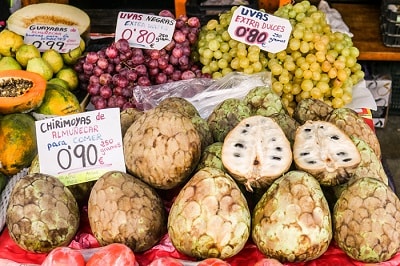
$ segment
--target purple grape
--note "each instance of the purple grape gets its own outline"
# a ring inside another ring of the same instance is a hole
[[[91,96],[98,95],[99,95],[101,85],[98,83],[90,83],[87,87],[87,91]]]
[[[115,101],[116,106],[114,107],[119,107],[121,110],[122,108],[127,101],[125,98],[126,97],[120,96],[116,96],[116,103]]]
[[[180,57],[179,57],[178,61],[180,66],[186,68],[189,64],[189,57],[185,55],[184,55]]]
[[[104,99],[101,98],[99,99],[94,103],[95,109],[100,110],[98,109],[103,109],[107,108],[107,101]]]
[[[137,80],[138,76],[135,70],[131,69],[129,69],[126,74],[126,78],[127,77],[129,81],[134,82]]]
[[[167,75],[171,75],[174,71],[174,66],[170,64],[166,65],[168,66],[162,71]]]
[[[109,73],[104,73],[99,76],[99,84],[104,85],[108,85],[112,83],[112,75]]]
[[[201,24],[199,18],[197,17],[190,17],[189,19],[188,17],[187,24],[188,26],[194,28],[200,28]]]
[[[120,39],[116,41],[115,44],[116,49],[121,53],[126,53],[131,50],[128,40],[124,39]]]
[[[129,81],[127,77],[123,75],[119,75],[119,77],[117,78],[115,83],[114,84],[119,87],[123,88],[127,87],[127,86],[129,83]]]
[[[96,65],[102,69],[104,70],[108,68],[109,63],[107,59],[105,58],[99,58],[97,61]]]
[[[181,76],[182,81],[183,80],[192,79],[196,77],[196,75],[193,71],[189,70],[187,70],[183,72]]]
[[[177,43],[183,43],[185,41],[186,37],[184,33],[180,30],[175,30],[175,31],[173,35],[173,40]]]
[[[95,64],[99,58],[99,57],[98,53],[93,51],[89,51],[86,55],[85,59],[85,63],[91,64]]]
[[[183,55],[185,55],[189,57],[191,54],[191,50],[190,46],[182,46],[181,51],[182,49]]]
[[[177,20],[181,20],[185,22],[185,24],[188,20],[188,16],[183,14],[181,15],[177,18]]]
[[[137,65],[135,68],[135,70],[138,76],[147,76],[148,72],[147,71],[147,67],[143,64],[139,64],[141,65]]]
[[[111,108],[116,107],[117,107],[117,95],[112,95],[111,97],[107,99],[107,107]]]
[[[107,99],[111,97],[112,95],[112,89],[107,85],[102,85],[100,88],[99,94],[102,98]]]
[[[185,25],[186,24],[185,21],[181,20],[177,20],[176,23],[176,27],[175,25],[176,29],[182,29]]]
[[[99,77],[94,75],[93,75],[91,76],[90,76],[89,80],[89,84],[97,84],[95,83],[99,84]]]
[[[177,58],[181,57],[184,53],[183,49],[180,47],[176,46],[172,51],[172,56],[173,56]]]
[[[93,75],[98,77],[105,72],[104,71],[104,70],[100,68],[100,67],[96,65],[97,66],[94,66],[92,71]]]
[[[117,49],[115,44],[112,44],[106,48],[105,53],[108,58],[113,59],[118,57],[119,53],[118,49]]]
[[[160,72],[159,68],[149,68],[148,71],[149,76],[154,76],[158,75],[159,71]]]
[[[168,10],[164,9],[166,10],[161,10],[158,15],[163,17],[167,17],[174,18],[175,20],[175,15],[169,10]]]
[[[163,48],[167,51],[171,51],[175,46],[175,41],[174,40],[170,40],[172,41]]]
[[[122,87],[117,86],[113,88],[113,95],[122,95],[123,89]]]
[[[164,70],[166,67],[167,69],[168,64],[168,60],[166,58],[162,57],[161,57],[157,59],[158,63],[158,68],[161,68],[159,69]]]
[[[140,56],[139,54],[135,55],[135,54],[131,57],[130,61],[132,62],[133,66],[142,64],[145,62],[145,58],[142,53]]]
[[[160,72],[157,76],[156,74],[155,80],[156,84],[163,84],[167,82],[167,78],[168,79],[166,74],[161,72],[161,74]]]
[[[147,76],[140,76],[138,79],[137,84],[141,86],[148,86],[152,85],[151,82]]]
[[[89,73],[91,73],[94,67],[93,64],[87,63],[85,62],[82,66],[84,72]]]
[[[129,102],[127,102],[123,105],[122,110],[124,110],[130,108],[134,108],[137,106],[133,103],[128,101]]]
[[[158,68],[158,60],[156,59],[150,59],[147,63],[146,65],[151,69],[152,68]]]
[[[179,63],[179,59],[176,57],[172,55],[169,57],[169,62],[173,65],[178,65]]]
[[[171,76],[171,77],[173,81],[177,81],[181,80],[181,76],[182,72],[179,70],[174,70],[174,71]]]
[[[123,88],[121,94],[124,97],[128,99],[132,97],[133,95],[133,88],[131,87],[125,87],[127,88]]]
[[[156,59],[160,58],[161,54],[159,50],[153,49],[149,50],[148,50],[149,52],[148,53],[150,58],[152,59]]]

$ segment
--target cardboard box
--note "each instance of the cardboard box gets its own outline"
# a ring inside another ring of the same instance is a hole
[[[375,128],[381,128],[385,127],[388,118],[390,102],[391,98],[392,86],[392,80],[390,74],[379,74],[375,75],[372,75],[371,79],[366,79],[366,85],[372,94],[376,102],[377,106],[377,110],[372,110],[372,116],[374,123]]]

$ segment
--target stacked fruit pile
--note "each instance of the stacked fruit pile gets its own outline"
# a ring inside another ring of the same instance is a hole
[[[131,48],[127,40],[121,39],[98,51],[88,53],[75,65],[75,69],[79,74],[81,86],[86,89],[91,97],[91,101],[96,109],[100,109],[112,107],[118,107],[122,110],[135,106],[135,101],[133,97],[133,91],[136,86],[148,86],[181,80],[203,77],[208,76],[200,71],[199,65],[194,62],[193,57],[193,47],[197,41],[198,34],[200,30],[200,20],[196,17],[192,17],[182,16],[175,19],[176,23],[172,41],[167,46],[159,50],[153,49]],[[176,18],[170,11],[164,10],[158,14],[161,16]]]
[[[147,50],[129,47],[127,40],[119,40],[99,51],[84,53],[84,47],[78,47],[79,58],[68,59],[54,51],[39,53],[33,47],[22,43],[20,34],[5,30],[7,49],[0,49],[12,70],[0,71],[0,85],[3,90],[18,87],[21,91],[0,95],[0,109],[10,102],[0,118],[0,170],[7,178],[29,168],[13,188],[5,214],[7,232],[15,244],[24,251],[43,255],[44,265],[52,264],[59,254],[71,253],[69,264],[99,265],[106,254],[124,254],[131,264],[147,265],[158,262],[146,254],[167,237],[173,251],[182,258],[195,262],[213,260],[229,265],[245,248],[249,241],[255,245],[261,257],[245,259],[255,264],[266,257],[275,263],[301,263],[320,259],[333,241],[351,260],[372,263],[390,260],[400,251],[400,201],[388,185],[388,179],[381,163],[379,142],[373,130],[354,111],[341,106],[350,99],[352,85],[363,77],[356,60],[358,52],[346,35],[331,32],[321,12],[305,1],[279,9],[275,14],[289,19],[294,27],[288,48],[277,54],[266,53],[255,47],[236,42],[227,33],[227,25],[234,8],[201,28],[198,18],[178,17],[172,43],[161,50]],[[95,108],[120,107],[123,149],[126,172],[110,171],[91,182],[65,186],[56,177],[41,173],[35,140],[34,120],[31,111],[48,115],[62,115],[83,111],[75,98],[60,93],[61,88],[70,93],[77,88],[87,91]],[[221,77],[232,71],[253,73],[265,70],[272,73],[272,86],[259,86],[249,91],[243,99],[223,98],[207,118],[202,118],[193,104],[183,98],[170,97],[145,112],[135,108],[133,91],[137,85],[146,86],[199,77]],[[90,259],[81,257],[84,252],[63,247],[73,242],[82,220],[82,210],[86,210],[90,230],[98,245],[104,248]],[[64,68],[74,73],[80,82],[78,87],[54,79]],[[169,11],[162,11],[160,16],[173,16]],[[32,92],[39,92],[37,98],[30,96]],[[22,99],[23,106],[14,102]]]
[[[400,242],[396,232],[400,224],[400,201],[388,185],[388,180],[380,161],[380,145],[373,131],[358,114],[347,108],[333,108],[319,100],[308,99],[300,102],[292,117],[286,112],[278,95],[269,87],[263,86],[252,89],[243,100],[229,98],[222,101],[207,119],[202,119],[193,105],[182,98],[171,97],[164,100],[156,107],[145,112],[128,108],[120,114],[130,116],[123,139],[124,153],[127,173],[112,171],[105,173],[86,191],[89,223],[94,236],[100,245],[106,247],[119,242],[131,248],[141,266],[151,262],[144,254],[153,248],[168,234],[173,246],[184,259],[204,260],[213,258],[233,262],[251,238],[262,255],[283,263],[302,262],[317,260],[326,252],[332,240],[353,260],[369,263],[389,260],[400,250]],[[29,174],[21,178],[13,191],[7,211],[7,227],[11,237],[21,248],[35,252],[58,252],[57,246],[67,244],[72,239],[80,221],[76,195],[54,178],[38,172],[38,168],[31,167]],[[69,219],[69,231],[60,231],[56,234],[41,234],[53,223],[44,219],[48,210],[57,214],[59,206],[65,206],[58,219]],[[35,209],[30,205],[28,213],[20,195],[22,191],[30,191],[32,205],[41,206]],[[59,199],[56,207],[45,202],[54,197]],[[36,232],[35,223],[43,223],[43,229]],[[238,106],[245,112],[232,112]],[[32,245],[32,239],[42,239]],[[41,198],[44,192],[49,198]],[[175,198],[169,206],[171,196]]]
[[[85,49],[85,43],[83,39],[81,39],[80,46],[72,50],[68,53],[60,53],[54,49],[49,49],[41,53],[38,48],[32,44],[26,44],[22,35],[21,35],[7,29],[0,32],[0,70],[24,70],[40,74],[47,81],[61,85],[70,90],[75,90],[78,86],[78,77],[76,72],[74,71],[73,66],[83,53]]]

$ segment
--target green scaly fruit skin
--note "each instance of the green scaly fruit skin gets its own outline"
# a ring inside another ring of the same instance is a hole
[[[158,108],[166,108],[168,109],[177,111],[182,113],[188,117],[191,118],[194,116],[200,116],[199,112],[198,111],[194,105],[189,101],[184,98],[178,97],[167,97],[161,101],[157,107]]]
[[[205,167],[213,167],[219,169],[220,169],[226,172],[222,162],[221,155],[223,142],[214,142],[206,147],[202,153],[202,155],[199,162],[197,166],[197,171]]]
[[[242,250],[250,235],[251,219],[250,212],[245,198],[234,180],[222,170],[210,167],[205,167],[195,173],[180,191],[171,207],[168,219],[168,232],[174,246],[181,252],[189,256],[203,259],[211,257],[225,259],[233,256]],[[213,221],[213,228],[206,226],[198,222],[203,220]],[[191,215],[184,214],[190,209],[194,209]],[[225,238],[226,234],[230,236],[229,239]],[[233,202],[235,207],[231,208]],[[219,206],[217,209],[215,203]]]
[[[259,249],[265,256],[277,259],[282,262],[301,262],[310,261],[319,257],[328,249],[332,236],[332,222],[328,204],[319,183],[313,176],[302,171],[289,171],[281,177],[274,181],[257,203],[252,214],[252,239]],[[305,224],[304,219],[305,216],[310,217]],[[304,241],[304,235],[307,235],[307,241]]]
[[[327,116],[326,121],[330,122],[334,124],[342,130],[349,136],[356,136],[361,139],[362,139],[372,148],[379,159],[381,158],[381,150],[379,141],[374,131],[365,121],[358,113],[351,109],[343,107],[344,108],[336,108]]]
[[[352,141],[354,142],[361,155],[361,161],[359,165],[355,170],[351,177],[351,180],[344,184],[335,186],[333,188],[336,198],[339,198],[342,192],[348,185],[353,180],[365,177],[372,177],[377,179],[381,181],[387,185],[389,184],[389,180],[381,161],[376,155],[373,149],[363,140],[355,136],[351,136]]]
[[[7,209],[6,218],[6,222],[11,238],[22,248],[28,251],[39,253],[46,253],[59,246],[65,246],[69,244],[75,235],[79,227],[79,223],[80,215],[79,208],[73,196],[68,188],[64,186],[58,178],[48,175],[40,173],[26,175],[17,182],[10,196],[10,201]],[[24,193],[28,193],[30,197],[29,204],[36,207],[30,207],[27,211]],[[47,194],[47,197],[42,196]]]
[[[351,181],[341,194],[334,207],[333,214],[333,228],[335,241],[342,250],[350,257],[358,261],[369,263],[377,263],[389,260],[400,250],[400,239],[398,229],[400,225],[400,201],[396,194],[385,184],[376,178],[364,177]]]
[[[71,192],[73,195],[79,206],[80,207],[87,205],[91,190],[94,185],[95,181],[89,181],[91,182],[86,182],[68,186],[68,188]],[[40,173],[40,167],[39,158],[37,155],[33,160],[29,168],[28,173],[29,174]]]
[[[241,120],[252,115],[251,109],[247,106],[245,102],[235,98],[228,98],[215,107],[213,111],[209,116],[207,120],[210,130],[213,136],[215,142],[223,142],[225,138],[229,131],[235,127]]]
[[[293,118],[301,124],[304,124],[306,121],[311,120],[315,121],[320,120],[326,120],[326,119],[330,113],[335,109],[326,103],[320,100],[311,98],[307,98],[300,101],[296,106],[293,113]]]
[[[290,142],[293,147],[293,145],[297,128],[300,126],[300,123],[296,121],[296,120],[286,113],[275,113],[277,114],[272,114],[270,117],[280,126],[285,134],[285,135]]]
[[[277,113],[287,113],[283,104],[280,96],[275,93],[270,87],[266,86],[257,86],[248,92],[244,99],[244,101],[249,107],[254,115],[270,116]]]

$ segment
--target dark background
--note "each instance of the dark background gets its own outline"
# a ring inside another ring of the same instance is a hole
[[[119,0],[107,1],[103,4],[102,1],[86,0],[69,0],[70,4],[81,8],[100,9],[116,9],[120,8],[139,9],[137,10],[145,9],[143,10],[152,9],[165,9],[174,10],[174,1],[168,0],[143,0],[139,1]],[[381,1],[375,0],[331,0],[327,2],[338,3],[368,3],[375,4]],[[194,4],[192,5],[197,5],[205,1],[197,0],[187,0],[187,3]]]

